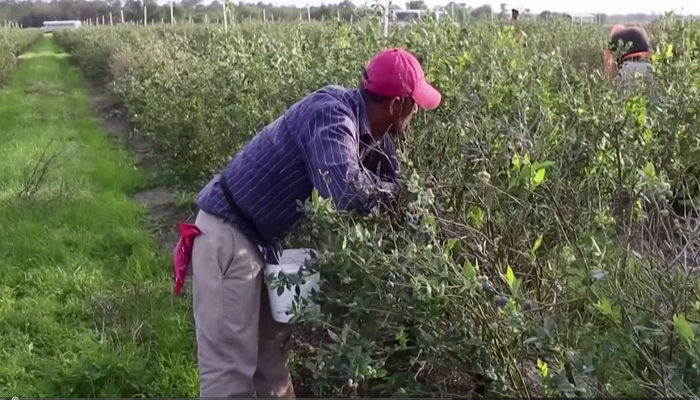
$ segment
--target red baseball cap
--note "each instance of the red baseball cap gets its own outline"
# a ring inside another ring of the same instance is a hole
[[[441,101],[441,94],[426,81],[424,72],[417,58],[408,51],[398,48],[384,49],[372,59],[366,68],[362,81],[364,88],[374,94],[385,97],[411,97],[422,109],[432,110],[438,107]]]
[[[611,30],[611,36],[616,34],[618,32],[626,28],[625,27],[625,26],[621,24],[616,24],[618,25],[613,26]]]

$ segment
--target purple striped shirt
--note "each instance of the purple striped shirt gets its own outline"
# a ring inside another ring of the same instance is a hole
[[[394,143],[388,134],[376,142],[370,134],[365,103],[359,90],[349,90],[332,84],[314,92],[289,108],[286,113],[264,128],[228,163],[223,172],[236,204],[255,227],[248,226],[230,207],[216,177],[209,182],[199,194],[196,203],[201,210],[225,219],[244,231],[251,239],[263,245],[279,242],[301,222],[305,214],[298,205],[309,198],[314,187],[325,198],[332,198],[337,209],[367,211],[374,207],[382,194],[395,192],[396,187],[394,181],[400,171]]]

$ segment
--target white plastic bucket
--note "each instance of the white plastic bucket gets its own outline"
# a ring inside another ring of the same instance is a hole
[[[278,283],[282,284],[282,282],[275,282],[281,272],[289,276],[296,276],[306,260],[311,259],[313,250],[307,249],[289,249],[283,251],[279,259],[279,265],[267,264],[265,271],[267,285],[272,314],[275,321],[283,323],[289,323],[293,316],[293,304],[296,294],[296,284],[291,284],[289,289],[285,288],[282,294],[278,295]],[[319,291],[319,284],[320,274],[317,272],[303,277],[305,283],[299,286],[300,290],[299,297],[305,299],[308,305],[307,310],[311,312],[318,312],[318,305],[313,304],[310,298],[312,290]]]

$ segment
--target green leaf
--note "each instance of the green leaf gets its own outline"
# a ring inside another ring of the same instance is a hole
[[[682,314],[681,315],[675,314],[673,318],[674,324],[676,329],[681,337],[690,345],[694,342],[695,338],[695,334],[691,326]]]
[[[456,244],[457,243],[457,239],[453,238],[451,238],[447,241],[446,246],[446,251],[448,252],[452,250]]]
[[[612,306],[610,302],[607,298],[603,298],[596,303],[595,306],[600,312],[606,315],[610,315],[612,312]]]
[[[470,217],[472,225],[477,229],[482,229],[484,225],[485,214],[484,213],[483,209],[477,206],[475,206],[470,208]]]
[[[313,189],[312,194],[312,204],[314,205],[318,205],[319,199],[319,193],[317,189]]]
[[[594,270],[589,273],[591,281],[596,281],[604,279],[607,275],[607,273],[605,271],[601,270]]]
[[[434,216],[432,215],[428,215],[428,216],[426,219],[428,226],[434,229],[438,228],[437,227],[437,222]]]
[[[520,279],[515,279],[514,283],[512,286],[512,287],[511,291],[514,296],[519,294],[519,290],[522,283],[522,280]]]
[[[506,276],[507,282],[510,288],[512,289],[515,282],[515,278],[514,273],[511,267],[509,266],[507,267]]]
[[[346,343],[350,328],[349,327],[347,324],[344,324],[343,329],[341,334],[341,338],[342,342]]]
[[[548,367],[547,363],[538,358],[537,361],[537,366],[543,378],[547,378],[548,374]]]
[[[644,171],[646,176],[650,178],[654,177],[655,175],[655,169],[654,165],[650,162],[648,162],[645,167]]]
[[[667,58],[672,58],[673,54],[673,44],[671,43],[666,47],[665,56]]]
[[[476,271],[474,267],[470,261],[466,260],[463,267],[464,275],[471,280],[475,278],[476,276]]]
[[[542,243],[543,237],[543,235],[540,235],[535,242],[532,248],[531,255],[531,263],[534,263],[536,259],[536,251],[538,250]]]
[[[542,243],[543,237],[543,235],[540,235],[537,239],[532,249],[532,253],[534,253],[538,250]]]
[[[512,162],[515,170],[518,171],[520,170],[521,164],[521,159],[519,155],[515,154],[513,157],[513,161]]]
[[[355,234],[356,234],[358,238],[363,238],[364,235],[362,234],[364,233],[362,227],[358,224],[357,224],[354,226],[355,230]]]
[[[541,340],[537,337],[535,336],[527,339],[522,343],[526,344],[535,343]]]
[[[327,331],[330,337],[333,342],[340,343],[340,338],[337,334],[333,332],[329,329]]]
[[[542,168],[538,169],[534,178],[533,179],[533,184],[537,186],[538,185],[540,185],[543,181],[544,180],[546,171],[545,168]]]
[[[560,390],[565,391],[574,389],[574,387],[569,380],[566,374],[566,371],[562,369],[552,377],[552,387],[556,387]]]
[[[546,337],[551,338],[556,334],[557,330],[557,326],[556,322],[552,319],[548,317],[545,321],[544,326],[544,333],[548,336]]]
[[[422,277],[426,285],[426,294],[429,299],[432,295],[432,287],[430,283],[427,278],[423,277]]]
[[[541,163],[537,163],[533,166],[537,169],[542,168],[546,168],[551,167],[555,165],[555,163],[551,161],[546,161]]]
[[[521,170],[520,171],[519,177],[522,181],[526,181],[527,179],[531,179],[531,170],[532,168],[530,164],[525,164]]]

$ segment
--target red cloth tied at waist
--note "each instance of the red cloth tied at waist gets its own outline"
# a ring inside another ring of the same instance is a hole
[[[175,286],[175,294],[179,296],[185,281],[190,263],[191,262],[192,250],[194,238],[202,234],[202,232],[195,225],[187,223],[181,223],[178,228],[180,234],[180,238],[174,250],[174,264]]]

